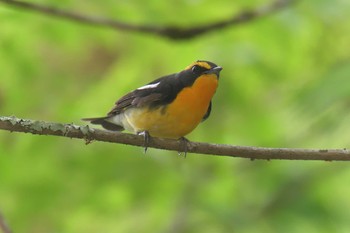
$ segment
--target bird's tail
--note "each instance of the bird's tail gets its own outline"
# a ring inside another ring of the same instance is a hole
[[[114,124],[108,121],[108,119],[111,117],[97,117],[95,118],[82,118],[83,121],[89,121],[91,124],[95,124],[100,125],[104,128],[108,130],[115,131],[123,131],[124,129],[125,128],[119,125],[115,124]]]

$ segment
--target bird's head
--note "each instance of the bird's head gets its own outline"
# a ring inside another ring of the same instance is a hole
[[[222,69],[223,68],[210,61],[198,60],[185,68],[185,71],[190,72],[192,76],[194,76],[198,77],[204,74],[204,75],[209,74],[215,74],[219,79],[220,72]]]

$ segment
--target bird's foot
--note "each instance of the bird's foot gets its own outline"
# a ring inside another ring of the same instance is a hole
[[[142,132],[138,132],[137,135],[143,135],[144,137],[144,153],[146,154],[148,147],[151,135],[150,137],[150,133],[149,135],[148,131],[140,131]]]
[[[181,149],[182,150],[178,151],[178,155],[181,155],[183,152],[184,154],[185,159],[187,154],[188,149],[188,145],[190,142],[187,138],[183,137],[182,136],[179,140],[181,145]]]

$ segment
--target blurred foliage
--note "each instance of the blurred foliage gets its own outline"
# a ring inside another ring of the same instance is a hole
[[[34,119],[81,124],[80,118],[103,115],[110,109],[116,99],[127,92],[160,76],[178,71],[197,59],[210,60],[224,67],[210,118],[187,137],[191,140],[243,145],[277,147],[334,148],[350,147],[350,20],[350,2],[345,0],[311,0],[303,1],[271,16],[225,30],[212,32],[194,40],[176,42],[154,36],[117,31],[78,24],[0,5],[0,114]],[[350,232],[349,200],[350,188],[350,172],[345,163],[289,161],[257,161],[190,154],[184,159],[173,152],[151,149],[145,157],[141,148],[97,142],[87,146],[80,140],[12,133],[0,131],[0,209],[15,232],[39,233],[56,232],[236,232]],[[92,15],[118,19],[137,24],[180,25],[204,24],[226,18],[242,9],[267,3],[263,1],[197,0],[147,1],[134,0],[130,1],[46,1],[34,0],[37,2]]]

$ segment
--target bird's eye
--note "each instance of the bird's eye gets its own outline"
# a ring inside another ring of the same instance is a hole
[[[202,68],[200,66],[196,65],[194,65],[191,69],[194,74],[200,74],[202,72]]]

